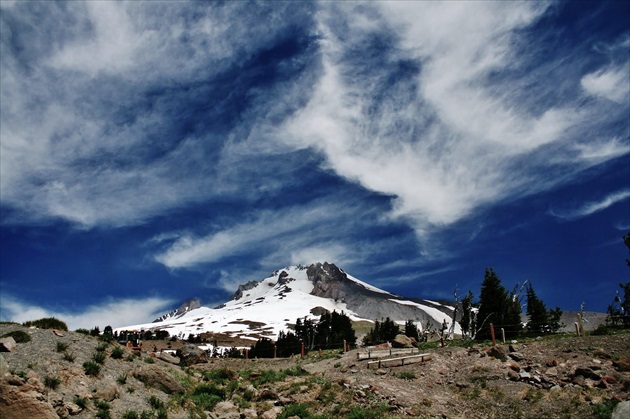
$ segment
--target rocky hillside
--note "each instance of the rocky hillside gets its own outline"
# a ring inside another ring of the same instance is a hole
[[[8,338],[4,342],[10,351],[2,353],[0,359],[0,415],[3,419],[44,418],[256,418],[296,417],[349,418],[422,417],[465,418],[531,418],[548,417],[597,418],[610,417],[613,407],[621,401],[630,399],[630,334],[577,338],[556,336],[491,347],[483,344],[459,346],[454,342],[441,349],[434,342],[421,349],[430,356],[423,362],[395,367],[368,368],[368,360],[358,360],[358,354],[366,350],[312,352],[303,359],[207,359],[204,353],[193,347],[180,344],[179,357],[163,353],[137,353],[83,334],[26,328],[15,324],[0,324],[0,337],[12,332],[19,338],[30,337],[30,341],[12,345]]]

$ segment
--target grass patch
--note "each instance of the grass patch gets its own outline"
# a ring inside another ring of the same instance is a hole
[[[380,406],[380,405],[373,408],[368,408],[357,406],[351,408],[346,417],[348,419],[379,419],[384,418],[387,411],[386,406]]]
[[[87,405],[87,399],[88,398],[75,396],[73,400],[73,403],[80,407],[82,409],[86,409]]]
[[[297,404],[293,404],[286,406],[282,412],[278,417],[278,419],[286,419],[293,416],[297,416],[302,419],[309,419],[313,418],[313,414],[309,410],[308,404],[304,403]]]
[[[153,357],[145,357],[144,360],[145,363],[150,364],[154,364],[155,362]]]
[[[57,388],[61,382],[59,378],[47,375],[46,377],[45,375],[43,382],[45,386],[45,387],[49,388],[53,390],[57,389]]]
[[[103,352],[107,349],[108,345],[107,343],[101,343],[103,344],[99,344],[96,348],[96,351],[99,352]]]
[[[123,385],[126,384],[127,380],[127,375],[128,374],[124,373],[119,375],[118,376],[116,380],[119,384]]]
[[[112,351],[110,356],[114,359],[120,359],[122,358],[124,354],[124,350],[119,346],[116,346]]]
[[[132,410],[128,410],[124,412],[121,418],[124,419],[140,419],[140,417],[138,413]]]
[[[153,395],[148,398],[148,402],[149,404],[152,408],[157,410],[164,407],[164,402],[160,399]]]
[[[95,352],[92,356],[92,360],[97,363],[99,364],[103,364],[105,360],[106,356],[107,355],[103,352]]]
[[[75,353],[69,352],[64,352],[63,355],[63,359],[70,362],[74,362],[76,358],[74,354]]]
[[[65,352],[68,348],[70,346],[66,343],[61,341],[58,341],[56,344],[56,351],[59,353]]]
[[[394,375],[398,378],[406,380],[413,380],[417,378],[414,372],[404,371]]]
[[[86,361],[83,365],[84,370],[86,375],[91,376],[95,376],[95,377],[99,375],[101,367],[100,365],[92,361]]]
[[[224,384],[231,380],[235,378],[235,373],[231,370],[227,368],[221,368],[217,369],[204,373],[204,381],[210,381],[214,382],[218,384]]]

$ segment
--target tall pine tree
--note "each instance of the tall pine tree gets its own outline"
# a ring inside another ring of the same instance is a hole
[[[527,313],[528,317],[527,330],[532,333],[543,333],[549,331],[549,316],[544,302],[538,298],[534,290],[531,282],[529,282],[526,293],[527,299]]]
[[[480,293],[480,308],[477,316],[478,328],[477,339],[487,339],[491,336],[489,324],[492,323],[495,329],[495,333],[498,333],[499,328],[504,328],[506,337],[512,337],[518,334],[522,329],[520,318],[521,310],[518,295],[514,292],[508,293],[501,283],[501,281],[492,268],[487,268],[485,274]]]

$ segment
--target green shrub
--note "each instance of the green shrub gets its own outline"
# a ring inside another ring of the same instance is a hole
[[[214,382],[218,384],[224,384],[230,380],[234,377],[234,372],[227,368],[222,368],[218,369],[212,370],[204,374],[204,381],[210,381]]]
[[[356,406],[352,408],[345,418],[350,419],[381,419],[384,415],[387,409],[379,408],[365,408]]]
[[[127,375],[128,374],[124,373],[119,375],[118,376],[116,380],[119,384],[123,385],[126,384],[127,380]]]
[[[94,399],[94,404],[98,409],[105,410],[109,410],[111,407],[108,402],[98,399]]]
[[[25,343],[31,341],[31,337],[30,334],[24,331],[20,330],[16,330],[5,334],[1,336],[0,337],[3,338],[8,337],[12,337],[15,341],[17,343]]]
[[[207,394],[211,395],[215,395],[223,399],[226,397],[226,392],[224,389],[217,386],[213,384],[202,384],[195,387],[193,391],[193,395]]]
[[[99,352],[103,352],[107,349],[108,345],[107,343],[101,343],[103,344],[99,344],[96,348],[96,351]]]
[[[119,346],[116,346],[112,351],[110,356],[115,359],[120,359],[122,358],[124,354],[124,350]]]
[[[278,417],[278,419],[286,419],[293,416],[297,416],[303,419],[309,419],[314,416],[309,412],[307,403],[300,403],[298,404],[291,404],[285,407],[282,413]]]
[[[67,343],[60,341],[59,340],[56,344],[56,351],[60,353],[63,352],[65,352],[69,346]]]
[[[168,419],[168,417],[166,409],[163,407],[159,409],[158,409],[156,413],[156,419]]]
[[[595,418],[600,419],[607,419],[612,417],[612,413],[616,406],[619,402],[618,400],[610,399],[605,399],[601,403],[593,405],[592,410],[593,408],[593,414]]]
[[[42,329],[55,329],[67,331],[68,329],[66,323],[54,317],[50,317],[48,318],[44,318],[32,321],[23,322],[23,326],[29,327],[33,326]]]
[[[75,396],[73,400],[74,403],[82,409],[86,409],[87,405],[87,400],[88,399],[76,396]]]
[[[163,407],[164,407],[164,402],[155,396],[153,395],[149,397],[148,402],[150,406],[157,410]]]
[[[144,360],[145,363],[150,364],[154,364],[155,362],[153,357],[145,357]]]
[[[64,352],[63,357],[63,359],[70,362],[74,362],[76,358],[74,354],[75,353]]]
[[[135,411],[129,410],[128,410],[124,412],[122,416],[122,419],[139,419],[139,415]]]
[[[99,364],[103,364],[105,360],[106,356],[104,352],[96,352],[92,355],[92,359],[93,361],[98,363]]]
[[[212,410],[220,401],[221,403],[222,398],[216,395],[210,394],[199,394],[191,396],[191,400],[195,403],[196,406],[201,408],[204,410]]]
[[[416,377],[415,373],[411,372],[401,372],[397,374],[396,377],[407,380],[414,380]]]
[[[88,335],[90,335],[90,330],[83,328],[79,328],[74,331],[77,333]]]
[[[153,415],[152,411],[150,411],[146,410],[148,411],[143,411],[140,416],[140,419],[153,419]]]
[[[85,374],[91,376],[97,376],[100,372],[100,365],[92,361],[86,361],[83,365],[84,371],[85,369]]]
[[[59,378],[50,376],[45,376],[44,379],[44,383],[45,387],[55,390],[59,385],[61,381],[60,380]]]
[[[100,410],[95,413],[95,417],[101,419],[110,419],[111,417],[109,410]]]

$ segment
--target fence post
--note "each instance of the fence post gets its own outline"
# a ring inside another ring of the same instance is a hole
[[[304,343],[305,342],[301,341],[301,357],[303,360],[304,356]]]
[[[505,332],[504,328],[501,328],[502,340],[503,344],[505,344],[506,343]]]
[[[277,347],[274,343],[274,359],[278,358],[277,357]]]
[[[494,328],[493,323],[490,323],[490,325],[491,337],[493,346],[496,346],[496,342]]]
[[[245,356],[246,360],[250,358],[248,358],[249,350],[249,349],[245,349]]]
[[[346,340],[344,338],[343,343],[343,351],[344,353],[347,352],[346,344]]]

